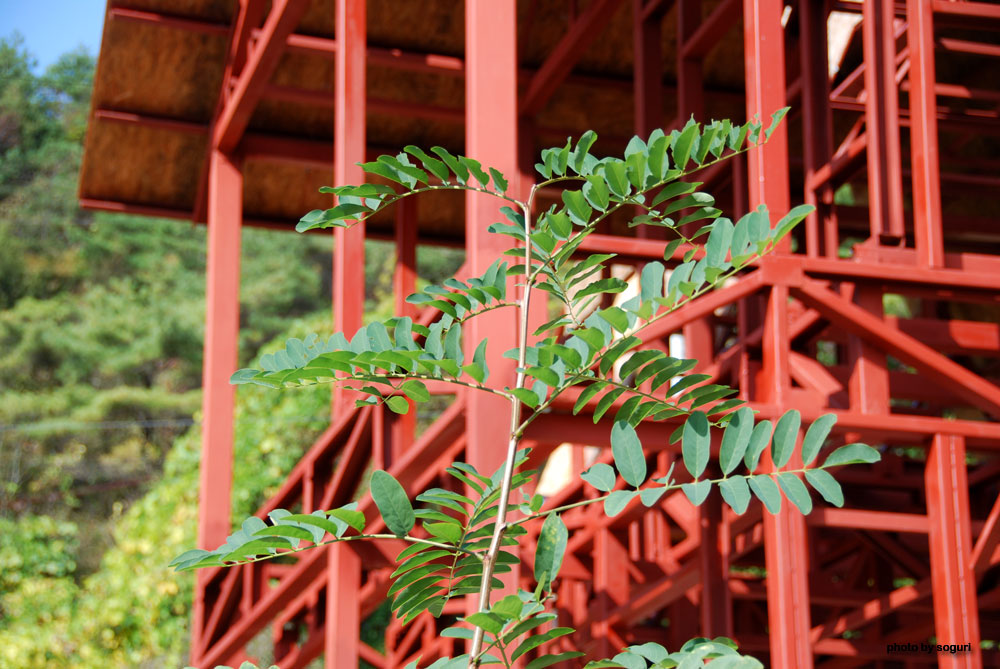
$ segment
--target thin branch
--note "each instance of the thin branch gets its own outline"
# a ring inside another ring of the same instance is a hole
[[[521,525],[530,521],[544,518],[555,513],[562,513],[568,510],[604,501],[611,493],[604,495],[564,505],[525,516],[511,523],[513,525]],[[822,467],[808,468],[804,467],[799,469],[770,472],[757,474],[737,475],[746,478],[765,476],[772,478],[777,474],[802,474],[811,469],[826,469]],[[642,490],[663,489],[665,494],[672,491],[680,490],[684,484],[671,484],[661,486],[648,486],[644,488],[636,488],[634,492],[641,492]],[[715,486],[731,476],[725,476],[715,479],[700,479],[700,481],[709,480]],[[695,479],[691,482],[699,481],[699,479]]]
[[[479,611],[487,611],[490,606],[490,596],[492,589],[492,579],[506,526],[508,505],[516,461],[516,454],[520,439],[518,432],[521,415],[521,403],[517,398],[511,396],[511,416],[508,445],[498,502],[497,518],[490,545],[485,557],[478,606]],[[514,389],[520,389],[524,386],[528,330],[529,310],[532,281],[529,276],[524,285],[520,309],[520,321],[518,347],[518,365]],[[537,186],[533,186],[527,203],[521,204],[525,222],[525,267],[530,267],[531,249],[530,234],[532,208]],[[469,667],[478,667],[481,661],[480,657],[484,633],[482,628],[476,627],[470,649]]]

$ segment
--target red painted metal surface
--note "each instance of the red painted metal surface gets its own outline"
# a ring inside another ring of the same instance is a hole
[[[938,644],[971,644],[971,651],[960,654],[937,652],[939,666],[948,669],[963,669],[982,666],[975,581],[971,556],[972,552],[971,529],[969,521],[966,451],[964,441],[955,435],[939,434],[934,436],[928,455],[926,467],[926,487],[929,527],[929,537],[935,625]]]
[[[538,71],[531,79],[526,92],[520,101],[520,113],[529,117],[537,114],[568,75],[589,44],[600,35],[611,15],[623,4],[621,0],[594,0],[571,24],[565,35]],[[467,72],[467,81],[473,81],[477,78],[475,74]],[[466,2],[467,8],[475,7],[476,3]],[[516,22],[512,27],[516,35]],[[468,121],[474,121],[471,113]],[[471,35],[467,30],[467,41]]]
[[[292,32],[308,6],[308,0],[276,0],[267,16],[260,36],[246,59],[246,63],[233,82],[232,92],[228,95],[216,121],[213,133],[213,143],[220,151],[229,152],[236,147],[249,122],[252,113],[261,98],[265,86],[277,67],[286,39]]]
[[[336,33],[340,47],[336,52],[334,152],[334,185],[364,183],[364,173],[357,163],[366,161],[366,5],[364,0],[336,0]],[[337,228],[334,233],[333,294],[334,330],[355,333],[362,325],[364,302],[364,250],[365,223],[346,228]],[[334,393],[334,411],[350,411],[353,400],[348,393],[338,388]]]
[[[842,510],[821,505],[806,518],[790,507],[773,517],[756,506],[740,517],[720,503],[697,510],[676,493],[649,511],[637,505],[610,519],[593,506],[566,513],[571,536],[559,587],[559,615],[581,631],[553,647],[605,655],[628,643],[652,640],[674,647],[693,635],[728,634],[775,668],[924,665],[979,668],[998,659],[978,641],[1000,636],[1000,424],[1000,395],[994,363],[1000,356],[1000,246],[968,242],[991,235],[992,219],[975,222],[952,206],[951,188],[980,183],[955,153],[1000,125],[988,107],[999,95],[986,84],[936,80],[948,56],[996,58],[996,4],[915,0],[903,3],[724,0],[705,12],[696,0],[589,3],[576,13],[537,72],[519,66],[515,49],[517,16],[513,2],[465,3],[466,53],[460,59],[365,45],[365,1],[338,0],[336,40],[296,34],[295,16],[308,2],[277,2],[260,29],[253,28],[254,2],[242,3],[233,28],[113,7],[115,18],[230,36],[232,93],[210,128],[103,109],[103,120],[209,134],[215,147],[207,184],[210,245],[203,482],[199,545],[220,541],[227,530],[233,400],[227,381],[235,361],[241,178],[234,154],[333,166],[336,184],[363,180],[354,163],[370,157],[364,130],[366,108],[406,114],[365,97],[365,63],[466,78],[465,153],[508,174],[512,192],[524,192],[539,129],[533,120],[561,83],[606,85],[606,80],[572,71],[615,13],[629,11],[635,43],[633,125],[643,134],[663,122],[663,102],[676,94],[677,123],[711,105],[703,68],[733,26],[742,25],[747,114],[764,118],[790,100],[793,112],[764,148],[707,175],[737,213],[765,202],[778,215],[800,200],[818,205],[799,235],[751,272],[644,332],[644,345],[667,350],[670,335],[682,334],[714,382],[731,383],[765,420],[797,407],[806,425],[828,411],[839,416],[833,440],[864,440],[883,448],[884,462],[843,473],[849,503]],[[239,659],[247,642],[274,621],[275,660],[284,669],[303,666],[325,653],[326,666],[354,666],[360,658],[379,668],[463,651],[454,640],[438,638],[441,623],[425,616],[406,628],[389,623],[384,654],[359,641],[358,626],[382,603],[396,546],[390,542],[304,553],[298,563],[208,571],[199,581],[193,637],[194,660],[206,666]],[[388,468],[411,494],[442,481],[443,468],[457,458],[491,470],[501,459],[510,407],[490,397],[462,396],[420,435],[411,420],[346,405],[259,515],[275,508],[324,508],[347,502],[368,465]],[[258,99],[294,95],[299,102],[336,109],[334,148],[243,132]],[[561,443],[572,446],[574,469],[584,469],[584,445],[600,447],[599,460],[608,461],[609,421],[569,414],[576,397],[570,392],[526,433],[540,463]],[[338,233],[334,260],[336,325],[350,332],[361,323],[364,230]],[[333,100],[273,89],[266,74],[282,53],[299,50],[337,59]],[[484,231],[497,218],[494,203],[471,194],[466,201],[465,277],[481,272],[505,246]],[[828,74],[827,22],[831,9],[862,16],[855,61],[833,80]],[[396,293],[411,291],[415,278],[418,211],[408,199],[396,217]],[[601,233],[589,239],[584,251],[618,252],[623,269],[662,255],[662,241]],[[469,341],[487,336],[496,354],[516,344],[515,327],[501,310],[469,322]],[[639,428],[653,469],[663,474],[679,453],[666,439],[675,423]],[[970,653],[901,656],[887,644],[927,642],[933,635],[939,643],[972,644]],[[570,503],[592,494],[576,481],[552,496],[552,503]],[[668,19],[678,27],[677,52],[663,52],[659,37]],[[906,297],[912,314],[885,316],[886,294]],[[663,58],[676,62],[677,87],[662,86]],[[512,371],[512,362],[496,356],[488,362],[495,380]],[[833,196],[844,186],[868,199],[847,207]],[[397,310],[425,322],[434,315],[397,300]],[[361,508],[378,531],[370,498],[362,497]],[[528,575],[533,555],[529,546],[522,557]],[[979,106],[945,106],[957,100],[978,101]]]
[[[202,509],[212,509],[211,513],[199,513],[198,547],[207,548],[224,542],[230,531],[230,508],[233,455],[234,388],[227,381],[238,366],[240,247],[243,188],[239,162],[220,152],[212,151],[209,165],[209,194],[208,252],[206,298],[206,323],[203,380],[203,413],[199,503]],[[200,642],[200,631],[209,614],[206,601],[200,597],[196,602],[193,625],[195,632],[192,655],[196,661],[204,649]],[[207,576],[199,573],[199,588],[204,587]]]

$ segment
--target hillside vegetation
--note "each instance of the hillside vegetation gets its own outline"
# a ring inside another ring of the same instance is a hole
[[[76,202],[76,188],[94,66],[91,55],[73,50],[39,75],[18,36],[0,40],[0,667],[179,667],[185,662],[192,577],[170,573],[166,562],[194,542],[200,441],[199,420],[204,304],[205,228],[191,223],[81,211]],[[242,261],[240,358],[244,365],[285,337],[323,329],[330,321],[330,238],[246,229]],[[328,419],[329,389],[289,393],[239,389],[237,415],[234,516],[245,516],[277,486]],[[389,246],[370,244],[366,257],[368,310],[384,311],[390,302],[387,268],[393,257]],[[456,269],[461,255],[421,248],[421,273],[438,282]]]

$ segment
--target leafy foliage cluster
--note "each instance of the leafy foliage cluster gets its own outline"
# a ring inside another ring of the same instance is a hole
[[[388,318],[353,333],[289,340],[284,349],[233,375],[232,382],[280,388],[334,382],[358,391],[358,406],[383,403],[398,414],[429,398],[428,380],[506,397],[512,407],[510,443],[505,465],[490,477],[459,461],[446,471],[464,487],[465,495],[436,487],[413,495],[383,470],[372,473],[369,493],[381,517],[369,522],[356,503],[304,515],[275,509],[267,519],[252,517],[218,549],[186,551],[171,563],[179,570],[233,565],[269,559],[332,543],[397,538],[410,544],[398,557],[389,592],[395,613],[405,625],[424,612],[440,616],[449,598],[478,592],[478,609],[442,634],[469,640],[469,654],[436,660],[430,667],[449,668],[494,663],[510,667],[522,658],[529,669],[538,669],[584,655],[578,651],[550,652],[552,642],[574,630],[551,626],[557,617],[547,609],[569,539],[562,513],[598,502],[613,517],[638,498],[647,507],[679,489],[697,506],[715,489],[738,515],[746,511],[754,495],[773,513],[785,497],[803,513],[812,511],[812,499],[803,477],[827,502],[842,506],[845,497],[828,468],[879,460],[879,452],[864,444],[848,444],[829,453],[820,467],[814,464],[836,420],[832,413],[815,420],[799,443],[801,414],[789,410],[776,421],[755,421],[754,411],[707,375],[690,373],[697,361],[676,359],[656,349],[641,349],[643,330],[721,283],[770,250],[812,209],[798,206],[773,224],[763,205],[734,223],[715,208],[713,198],[682,178],[696,170],[765,142],[786,111],[780,110],[765,131],[757,121],[738,126],[725,121],[702,126],[692,120],[681,130],[631,140],[622,158],[593,156],[594,132],[544,152],[536,168],[542,178],[524,202],[512,198],[501,173],[435,146],[431,155],[413,146],[361,166],[371,175],[393,183],[334,187],[338,205],[303,216],[299,229],[346,227],[405,197],[445,188],[485,192],[507,202],[500,210],[507,220],[489,230],[517,242],[480,276],[428,287],[408,298],[440,313],[429,326],[416,326],[410,318]],[[594,423],[615,407],[610,439],[614,466],[599,462],[581,476],[603,494],[549,509],[538,495],[514,503],[511,494],[531,482],[537,473],[522,470],[528,454],[517,446],[530,423],[569,389],[579,390],[574,413],[593,405]],[[660,226],[673,233],[663,259],[638,268],[638,294],[620,295],[613,306],[601,306],[601,295],[625,293],[628,282],[607,276],[611,254],[580,254],[584,241],[603,219],[636,211],[629,224]],[[759,661],[740,655],[727,639],[695,639],[673,653],[656,644],[629,647],[613,658],[589,663],[587,667],[698,667],[760,667]],[[488,310],[511,307],[521,324],[518,346],[502,354],[517,361],[516,378],[488,385],[487,341],[463,341],[462,325]],[[646,458],[636,427],[645,420],[677,423],[669,442],[680,442],[684,471],[649,480]],[[520,561],[516,547],[532,521],[541,521],[533,560],[536,588],[493,600],[491,592],[503,586],[496,576]],[[528,343],[528,304],[534,288],[546,291],[559,307],[560,315],[534,329],[535,343]],[[534,194],[547,187],[561,187],[561,203],[535,214]],[[718,464],[709,470],[713,429],[721,431]],[[759,468],[765,450],[773,467]],[[510,299],[509,278],[521,289]]]
[[[161,666],[182,666],[187,650],[194,579],[188,575],[168,572],[161,567],[193,541],[196,534],[200,435],[197,426],[180,437],[167,454],[162,477],[126,511],[120,505],[111,520],[112,543],[92,574],[81,574],[75,563],[77,539],[99,530],[101,517],[79,526],[43,516],[0,520],[0,571],[4,578],[0,593],[0,666],[22,667],[26,669],[132,667],[154,662]],[[299,393],[277,394],[254,388],[241,389],[237,396],[233,514],[240,518],[248,514],[275,491],[325,423],[304,421],[303,416],[323,417],[329,410],[330,390],[320,387]],[[293,325],[281,339],[318,327],[328,319],[328,315]]]

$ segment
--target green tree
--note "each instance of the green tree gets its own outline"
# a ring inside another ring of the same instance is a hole
[[[436,660],[430,667],[440,669],[496,663],[509,667],[523,656],[534,669],[582,656],[582,652],[545,653],[542,646],[574,630],[549,626],[556,618],[549,605],[570,534],[560,514],[582,505],[599,504],[612,517],[637,500],[648,507],[677,490],[698,506],[715,490],[736,513],[743,514],[754,496],[773,514],[785,499],[807,515],[813,504],[806,482],[831,504],[843,505],[843,495],[829,468],[880,459],[877,451],[861,443],[842,446],[815,464],[836,419],[831,413],[813,422],[798,448],[802,467],[792,467],[802,417],[792,410],[776,421],[755,422],[754,412],[727,387],[709,383],[706,375],[689,373],[697,361],[676,359],[658,350],[639,348],[644,330],[744,270],[757,257],[771,251],[812,209],[798,206],[773,224],[763,205],[735,222],[721,216],[712,197],[684,178],[701,168],[763,144],[788,110],[780,110],[765,131],[759,123],[714,122],[703,127],[692,120],[682,130],[632,138],[622,157],[598,158],[589,152],[597,136],[589,131],[576,142],[543,151],[536,169],[541,177],[524,202],[510,195],[502,173],[435,146],[431,156],[417,147],[361,165],[366,172],[387,182],[323,189],[338,196],[337,206],[304,215],[299,230],[350,226],[405,197],[443,188],[487,193],[499,199],[506,221],[489,229],[517,241],[480,276],[425,287],[407,300],[438,310],[441,317],[424,327],[403,316],[373,322],[356,333],[288,340],[286,347],[233,375],[233,383],[281,388],[332,382],[359,392],[358,407],[382,403],[399,414],[430,398],[427,380],[500,396],[510,403],[511,420],[504,465],[492,474],[458,461],[445,471],[465,487],[465,495],[436,487],[416,494],[416,509],[406,488],[385,470],[371,474],[369,499],[307,514],[274,509],[266,520],[253,515],[216,550],[191,549],[173,561],[178,570],[249,563],[344,541],[394,539],[406,542],[388,592],[396,616],[405,624],[426,612],[438,618],[450,598],[475,594],[479,608],[443,633],[470,641],[467,655]],[[537,473],[522,470],[529,456],[519,445],[527,427],[571,387],[580,391],[574,413],[594,402],[593,422],[615,408],[610,438],[614,464],[599,462],[581,476],[602,495],[550,509],[540,496],[516,495]],[[629,284],[606,271],[613,255],[578,252],[599,223],[616,215],[630,217],[630,226],[657,226],[671,234],[663,258],[670,263],[682,243],[688,248],[670,274],[659,260],[641,267],[638,294],[602,309],[601,296],[625,293]],[[725,639],[696,639],[671,653],[657,643],[631,647],[611,659],[589,663],[588,667],[702,666],[761,667]],[[518,346],[503,355],[517,360],[516,376],[488,386],[487,341],[464,342],[461,329],[468,321],[494,309],[507,309],[519,324]],[[678,421],[670,442],[680,442],[684,471],[651,478],[636,427],[644,421]],[[520,561],[514,549],[532,521],[541,523],[534,558],[535,591],[492,597],[502,583],[496,577]],[[532,291],[544,290],[560,309],[556,317],[544,324],[528,324]],[[536,213],[537,192],[560,187],[562,204]],[[710,470],[712,431],[722,432],[717,465]],[[760,471],[758,465],[767,448],[775,469]]]

